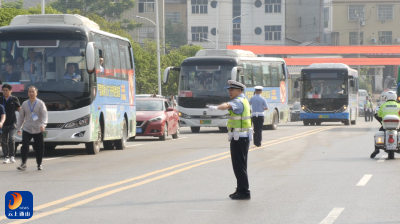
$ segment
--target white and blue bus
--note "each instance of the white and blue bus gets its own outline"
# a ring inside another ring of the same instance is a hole
[[[97,24],[85,17],[77,15],[61,15],[24,15],[15,17],[9,26],[0,28],[0,59],[2,83],[10,83],[13,87],[13,95],[19,98],[21,103],[28,98],[27,89],[32,85],[38,88],[38,97],[45,102],[48,112],[48,123],[44,133],[45,150],[54,150],[57,145],[71,145],[85,143],[88,154],[95,154],[99,152],[102,143],[105,149],[124,149],[128,138],[135,136],[136,130],[135,103],[135,83],[133,53],[128,39],[109,33],[100,30]],[[7,79],[3,68],[6,61],[14,61],[13,82]],[[21,137],[16,135],[16,144],[21,143]]]
[[[228,111],[207,111],[206,104],[217,105],[230,100],[228,92],[226,88],[228,80],[236,80],[246,85],[245,95],[250,99],[253,95],[255,86],[263,86],[263,97],[266,98],[269,105],[269,110],[265,111],[264,128],[276,130],[279,122],[286,122],[288,118],[287,70],[286,65],[284,60],[280,58],[258,57],[252,52],[240,50],[201,50],[193,57],[187,58],[182,62],[180,67],[170,67],[165,70],[164,75],[164,83],[168,82],[168,75],[171,70],[180,71],[179,80],[179,95],[178,108],[181,122],[181,126],[191,127],[192,132],[199,132],[201,127],[217,127],[222,131],[227,131],[226,125],[229,116]]]
[[[321,125],[322,122],[341,122],[346,125],[355,124],[358,116],[358,112],[359,108],[358,103],[358,72],[347,65],[339,63],[325,63],[321,64],[313,64],[306,68],[302,69],[301,76],[294,84],[296,89],[301,81],[301,97],[300,101],[301,105],[300,119],[302,120],[304,125]]]

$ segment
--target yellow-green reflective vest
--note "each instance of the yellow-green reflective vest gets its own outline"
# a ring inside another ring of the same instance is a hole
[[[229,119],[227,123],[227,127],[229,132],[247,132],[251,127],[251,116],[250,107],[249,103],[247,99],[242,97],[238,97],[238,98],[242,103],[244,107],[242,114],[236,114],[232,111],[234,110],[229,110],[229,115],[230,115]]]
[[[378,117],[384,118],[387,115],[395,115],[399,116],[400,106],[396,101],[387,101],[386,103],[382,104],[380,108],[379,109],[378,113]]]

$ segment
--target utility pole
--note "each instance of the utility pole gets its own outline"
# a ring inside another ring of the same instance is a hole
[[[360,35],[361,31],[360,33],[361,25],[361,19],[360,12],[361,14],[360,10],[357,14],[357,25],[358,29],[357,42],[359,47],[360,45]],[[358,68],[359,76],[362,77],[363,80],[365,81],[364,77],[361,76],[360,64],[359,63]],[[358,57],[360,60],[360,53],[358,53]]]
[[[41,14],[43,14],[44,16],[45,12],[45,0],[42,0],[42,3]],[[1,1],[2,0],[0,0],[0,1]]]
[[[216,27],[216,48],[217,50],[219,46],[218,45],[218,37],[219,39],[218,35],[218,31],[219,25],[218,27],[219,19],[219,4],[218,6],[219,1],[218,0],[216,4],[217,11],[217,15],[216,24],[217,22]]]

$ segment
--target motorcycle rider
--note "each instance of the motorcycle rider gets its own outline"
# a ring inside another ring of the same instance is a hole
[[[386,94],[386,102],[383,104],[381,106],[376,114],[374,114],[374,116],[382,125],[382,122],[383,118],[387,115],[397,115],[400,119],[400,104],[396,102],[397,96],[397,94],[393,91],[388,91]],[[375,148],[374,152],[372,153],[370,157],[373,158],[378,154],[380,153],[379,148]],[[379,130],[380,131],[384,131],[383,125]]]

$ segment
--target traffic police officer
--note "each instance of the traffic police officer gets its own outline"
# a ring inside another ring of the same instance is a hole
[[[235,192],[228,196],[232,199],[250,199],[250,195],[247,171],[247,160],[249,147],[249,143],[252,139],[251,118],[250,105],[244,94],[244,90],[246,86],[239,82],[232,80],[228,80],[229,85],[228,88],[231,101],[217,106],[208,106],[210,111],[221,110],[229,110],[229,114],[230,116],[227,125],[229,137],[231,156],[233,168],[237,181],[237,187]]]
[[[249,102],[251,106],[252,110],[252,122],[254,126],[254,143],[257,147],[261,146],[262,138],[262,131],[264,120],[264,110],[268,110],[268,105],[266,99],[261,96],[263,87],[261,86],[255,86],[255,95],[251,98]]]
[[[392,91],[388,91],[386,94],[386,101],[385,103],[381,105],[377,114],[375,114],[375,118],[380,122],[382,123],[382,119],[387,115],[396,115],[400,117],[400,104],[396,102],[397,95],[396,93]],[[371,155],[370,157],[373,158],[378,154],[380,153],[379,148],[375,148],[375,150]],[[383,125],[380,129],[380,131],[383,131]]]

